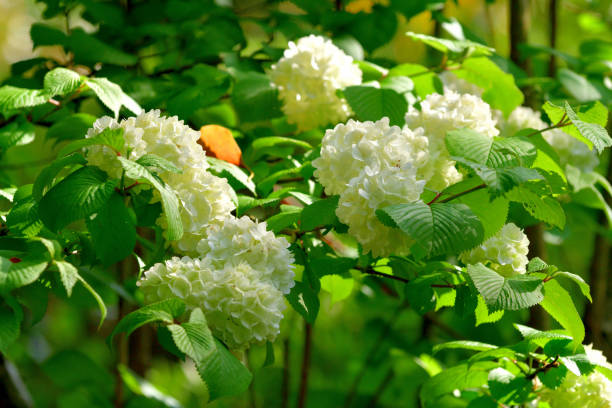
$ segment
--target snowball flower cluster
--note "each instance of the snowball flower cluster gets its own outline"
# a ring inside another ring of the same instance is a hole
[[[349,233],[355,237],[366,252],[370,251],[376,256],[407,253],[412,241],[400,231],[383,225],[377,218],[375,213],[377,209],[390,205],[418,201],[426,182],[418,174],[425,169],[428,162],[428,140],[421,133],[389,125],[389,118],[384,118],[376,122],[359,122],[351,120],[327,131],[322,141],[321,156],[313,161],[315,175],[324,187],[327,194],[340,194],[340,199],[336,214],[341,221],[349,226]]]
[[[267,231],[265,222],[258,223],[245,216],[240,218],[228,217],[222,225],[214,225],[209,229],[207,238],[200,241],[197,246],[198,253],[208,258],[216,265],[221,265],[225,263],[234,265],[247,264],[256,271],[259,280],[269,283],[284,294],[288,294],[295,283],[293,269],[294,258],[288,249],[289,245],[288,241],[282,237],[276,237],[273,232]]]
[[[482,263],[494,270],[504,277],[509,277],[519,274],[524,274],[526,270],[529,241],[527,237],[519,227],[512,223],[508,223],[502,227],[502,229],[479,246],[460,255],[460,260],[465,264],[471,264]]]
[[[449,90],[443,94],[429,94],[420,104],[421,110],[411,106],[406,116],[406,124],[410,129],[422,128],[425,136],[429,139],[430,161],[431,174],[426,175],[428,182],[427,186],[435,190],[440,190],[461,180],[462,176],[454,167],[455,162],[450,159],[445,143],[446,133],[451,130],[467,128],[492,138],[499,134],[489,106],[480,97],[469,94],[462,94]]]
[[[159,110],[153,110],[118,122],[109,116],[98,119],[87,133],[88,138],[94,137],[106,129],[123,129],[124,145],[120,152],[122,156],[132,160],[136,160],[146,154],[154,154],[169,161],[182,170],[182,173],[162,172],[160,177],[176,194],[181,204],[180,216],[183,223],[184,233],[182,238],[172,243],[176,250],[187,255],[194,255],[197,242],[205,236],[206,228],[212,224],[222,222],[235,207],[227,180],[215,176],[207,171],[208,165],[204,151],[198,143],[199,133],[186,125],[176,117],[162,117]],[[88,148],[87,157],[90,164],[98,166],[114,177],[121,177],[122,168],[115,152],[108,147],[95,145]],[[158,224],[164,228],[167,224],[164,217],[160,217]]]
[[[299,130],[306,130],[325,125],[344,121],[350,116],[351,111],[346,101],[336,95],[336,91],[352,85],[360,85],[362,78],[362,74],[359,68],[353,63],[353,59],[337,47],[330,40],[319,36],[311,35],[300,39],[295,43],[290,41],[283,57],[272,67],[269,74],[272,82],[279,90],[279,94],[283,102],[283,111],[287,116],[289,122],[297,124]]]
[[[201,308],[213,333],[225,342],[230,349],[243,349],[254,343],[273,341],[278,334],[285,304],[283,294],[287,294],[294,285],[293,258],[286,239],[266,230],[266,223],[257,223],[245,216],[241,218],[227,217],[222,223],[211,226],[207,232],[207,237],[197,244],[199,257],[175,257],[168,261],[157,264],[147,271],[138,283],[144,293],[146,302],[154,302],[173,297],[182,299],[189,308]]]
[[[202,148],[196,143],[200,135],[176,117],[162,117],[159,110],[154,110],[119,121],[107,116],[98,119],[85,137],[90,138],[98,135],[106,129],[123,129],[123,136],[125,143],[120,152],[122,156],[131,160],[136,160],[146,154],[154,154],[168,160],[179,168],[192,166],[207,167],[206,156]],[[112,177],[119,178],[122,172],[122,168],[116,154],[110,147],[96,145],[87,148],[88,163],[99,167]]]
[[[146,302],[155,302],[170,298],[181,298],[190,309],[200,307],[204,313],[213,334],[220,339],[231,349],[244,349],[250,344],[274,340],[279,332],[280,324],[286,306],[281,292],[271,284],[261,281],[258,272],[247,263],[216,263],[209,257],[195,259],[188,257],[174,257],[166,262],[157,264],[144,273],[144,277],[138,283],[144,294]]]

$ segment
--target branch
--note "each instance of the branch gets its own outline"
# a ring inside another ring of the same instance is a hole
[[[303,358],[301,370],[301,377],[297,403],[297,408],[306,408],[306,400],[308,389],[308,381],[310,366],[311,357],[312,339],[312,327],[309,323],[305,322],[304,345],[303,354]]]
[[[453,200],[462,196],[486,187],[486,184],[482,184],[478,185],[462,192],[452,195],[440,201],[440,203],[445,203]]]

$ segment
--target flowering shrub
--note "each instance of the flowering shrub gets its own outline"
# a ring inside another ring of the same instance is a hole
[[[583,345],[586,338],[605,351],[604,290],[592,291],[579,270],[591,253],[577,261],[574,253],[605,248],[612,211],[608,202],[612,187],[602,172],[612,140],[606,130],[609,100],[606,44],[585,42],[575,58],[554,52],[568,64],[546,79],[529,79],[514,46],[512,62],[481,43],[437,8],[441,2],[294,1],[246,6],[240,2],[186,0],[45,2],[43,20],[31,27],[31,39],[35,48],[54,46],[39,57],[16,63],[0,89],[0,371],[8,373],[0,401],[17,406],[199,406],[226,397],[225,406],[288,406],[295,393],[297,407],[316,406],[526,407],[611,406],[611,369],[602,353]],[[409,19],[426,10],[450,34],[441,38],[406,32],[417,60],[418,43],[427,48],[429,65],[396,62],[391,56],[399,47],[384,46],[396,35],[398,13]],[[606,263],[596,256],[590,269],[596,281]]]

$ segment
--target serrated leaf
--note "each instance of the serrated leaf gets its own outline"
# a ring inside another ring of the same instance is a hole
[[[376,121],[384,117],[388,117],[391,125],[402,126],[405,122],[404,116],[408,108],[407,102],[404,96],[391,89],[384,89],[367,86],[349,86],[342,91],[347,101],[355,113],[358,119],[364,121]]]
[[[123,136],[123,128],[114,129],[108,128],[105,129],[99,134],[93,137],[74,141],[63,147],[58,154],[59,157],[67,155],[71,153],[89,146],[100,145],[107,146],[117,153],[119,153],[125,144],[125,140]]]
[[[180,239],[183,233],[183,228],[179,210],[179,201],[175,193],[166,186],[161,180],[156,177],[145,167],[137,163],[124,158],[125,157],[117,157],[126,172],[126,176],[135,180],[149,183],[160,192],[163,210],[167,220],[168,229],[167,230],[169,240],[176,240]]]
[[[252,380],[252,375],[246,367],[230,353],[222,343],[215,339],[215,351],[198,364],[197,368],[200,375],[206,384],[209,392],[209,401],[213,401],[221,397],[242,394],[249,386]]]
[[[567,68],[560,68],[557,72],[557,77],[560,83],[570,95],[580,103],[593,101],[601,99],[602,96],[597,89],[586,78]]]
[[[37,280],[46,268],[48,264],[47,260],[37,254],[33,254],[17,262],[13,262],[3,257],[0,257],[0,293],[7,293],[14,289],[27,285]]]
[[[7,85],[0,88],[0,112],[7,112],[26,107],[31,107],[43,104],[47,102],[48,98],[42,90],[26,89]]]
[[[53,263],[57,266],[61,281],[69,298],[72,294],[72,290],[79,279],[78,271],[76,267],[70,263],[65,261],[56,261]]]
[[[565,225],[566,219],[565,213],[560,203],[550,196],[541,196],[526,188],[519,186],[513,189],[506,194],[506,197],[511,201],[522,203],[525,210],[535,218],[545,222],[550,225],[563,229]]]
[[[516,376],[507,370],[501,367],[498,367],[489,372],[488,381],[489,389],[493,398],[500,403],[505,404],[520,404],[526,401],[533,387],[532,382],[523,376]]]
[[[583,137],[590,141],[595,149],[600,153],[607,147],[612,146],[612,140],[603,126],[599,124],[586,122],[580,119],[571,107],[566,101],[564,106],[566,114],[573,124]]]
[[[18,201],[16,201],[6,217],[6,224],[11,232],[12,234],[32,237],[38,234],[43,227],[43,223],[40,218],[38,208],[38,204],[32,195]]]
[[[552,331],[542,331],[526,326],[519,324],[514,324],[515,328],[520,332],[524,339],[530,341],[542,339],[558,339],[573,340],[570,336]]]
[[[76,153],[59,158],[54,161],[48,166],[43,169],[38,176],[35,181],[32,188],[32,195],[37,201],[41,199],[48,186],[52,184],[58,173],[66,166],[76,164],[85,165],[87,162],[85,158],[79,153]]]
[[[44,90],[48,97],[52,97],[58,95],[62,96],[67,94],[71,94],[79,88],[83,82],[81,75],[71,70],[61,67],[57,67],[47,73],[44,78]]]
[[[509,201],[504,197],[498,197],[492,200],[491,199],[488,192],[483,188],[457,198],[454,202],[466,204],[470,209],[481,221],[484,231],[483,241],[488,239],[500,230],[506,222],[509,208]],[[470,188],[476,186],[475,180],[461,182],[452,186],[464,191]],[[466,187],[460,187],[464,182]]]
[[[467,265],[467,271],[469,276],[488,306],[493,310],[503,309],[506,310],[518,310],[530,307],[541,302],[543,298],[542,289],[542,280],[536,277],[519,275],[514,277],[506,278],[496,272],[479,263],[475,265]]]
[[[122,105],[135,114],[141,114],[142,109],[133,99],[123,92],[117,84],[113,83],[106,78],[88,78],[85,82],[88,87],[91,88],[104,105],[108,107],[113,113],[116,118]]]
[[[100,209],[86,220],[87,228],[91,234],[94,250],[99,260],[106,266],[121,261],[132,253],[136,244],[137,234],[133,219],[124,203],[123,197],[115,192]]]
[[[530,260],[527,266],[527,272],[529,273],[538,272],[549,268],[549,265],[540,258],[539,257],[535,257],[531,259]]]
[[[429,205],[422,202],[413,203],[394,205],[377,210],[377,215],[382,222],[388,225],[395,225],[411,237],[416,240],[418,246],[431,256],[449,253],[456,254],[475,247],[483,241],[484,231],[479,218],[465,204],[445,203],[436,203]]]
[[[256,188],[254,183],[250,177],[242,170],[237,166],[231,163],[226,162],[226,161],[207,156],[207,160],[210,165],[209,171],[218,176],[226,178],[232,187],[237,190],[244,188],[246,188],[254,194],[256,193]]]
[[[576,344],[581,344],[585,336],[585,329],[580,315],[577,311],[571,296],[555,279],[544,282],[544,298],[541,305],[556,321],[560,323],[563,328],[566,329]]]
[[[490,311],[483,297],[479,293],[477,296],[477,304],[474,312],[476,321],[475,324],[475,328],[482,324],[493,323],[497,322],[502,318],[504,314],[504,310],[500,310]]]
[[[593,301],[591,295],[590,290],[590,286],[585,282],[583,278],[578,275],[568,272],[563,271],[559,271],[554,274],[555,279],[563,278],[568,279],[574,282],[578,287],[584,296],[591,302]]]
[[[442,350],[449,349],[458,349],[474,351],[480,351],[493,350],[498,348],[497,346],[485,343],[475,341],[463,340],[458,340],[435,345],[432,352],[435,354]]]
[[[39,213],[42,220],[51,230],[56,231],[75,221],[83,218],[101,209],[113,193],[118,180],[109,180],[105,172],[95,167],[84,167],[72,173],[56,185],[43,196],[39,204]]]
[[[490,55],[495,50],[482,44],[467,40],[455,40],[435,37],[423,34],[408,32],[405,34],[413,40],[425,43],[427,45],[445,54],[459,54],[468,55],[473,57],[485,55]]]
[[[170,324],[168,328],[176,345],[180,351],[184,353],[197,363],[206,359],[209,355],[215,351],[215,344],[214,339],[203,315],[200,309],[194,309],[189,322],[180,325],[176,324]]]
[[[33,124],[27,121],[24,117],[20,116],[15,120],[0,129],[0,151],[16,146],[27,145],[35,140],[35,128]]]
[[[185,304],[179,299],[175,298],[171,298],[148,305],[126,315],[115,327],[108,339],[109,344],[112,344],[113,339],[117,334],[125,332],[128,337],[133,331],[146,324],[158,321],[164,322],[170,324],[174,324],[174,319],[179,317],[185,312]]]

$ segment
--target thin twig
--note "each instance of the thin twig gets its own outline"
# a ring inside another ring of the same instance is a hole
[[[452,195],[444,199],[439,201],[439,203],[445,203],[453,200],[462,196],[481,189],[486,187],[486,184],[482,184],[478,185],[462,192]]]
[[[304,325],[304,340],[303,357],[301,370],[299,392],[298,390],[297,408],[305,408],[308,390],[308,382],[310,367],[311,358],[312,340],[312,327],[309,323],[305,322]]]
[[[289,406],[290,375],[290,339],[286,338],[283,342],[283,374],[281,386],[281,408],[288,408]]]

